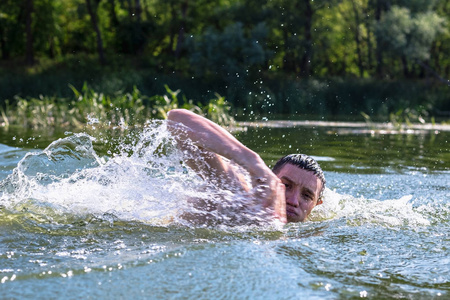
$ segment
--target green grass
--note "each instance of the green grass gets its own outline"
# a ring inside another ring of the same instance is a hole
[[[173,91],[166,85],[166,93],[149,97],[143,94],[135,87],[129,92],[123,93],[119,92],[109,95],[95,91],[85,83],[80,91],[73,86],[69,86],[74,94],[70,97],[43,96],[35,97],[26,97],[14,96],[14,105],[7,101],[4,109],[0,105],[0,124],[6,127],[16,125],[34,129],[55,127],[64,128],[80,128],[89,123],[96,123],[100,126],[136,126],[143,125],[148,119],[166,119],[168,110],[178,108],[183,108],[191,110],[208,118],[222,125],[229,125],[234,122],[234,118],[229,114],[230,107],[223,97],[218,94],[205,105],[189,100],[184,96],[179,100],[179,90]]]

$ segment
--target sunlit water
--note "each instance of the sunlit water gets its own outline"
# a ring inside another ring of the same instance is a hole
[[[162,121],[138,129],[123,132],[92,128],[83,133],[66,133],[59,136],[0,130],[0,298],[127,298],[190,299],[195,298],[274,299],[392,298],[425,299],[450,297],[450,256],[449,219],[450,180],[449,131],[432,131],[404,134],[359,133],[337,128],[300,127],[288,128],[250,128],[236,134],[239,139],[256,151],[271,165],[283,154],[301,152],[316,156],[325,171],[328,184],[324,203],[316,209],[308,222],[281,227],[260,215],[246,212],[246,217],[259,224],[232,226],[234,221],[240,221],[241,201],[246,197],[207,185],[181,163],[183,155],[177,150]],[[207,212],[220,221],[197,226],[181,218],[179,212],[192,210],[188,198],[226,199],[222,212]]]

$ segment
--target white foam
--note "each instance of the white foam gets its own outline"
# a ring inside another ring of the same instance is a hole
[[[426,226],[431,224],[417,209],[413,207],[411,195],[406,195],[398,199],[381,200],[373,199],[367,199],[363,197],[355,197],[351,195],[340,194],[327,188],[324,194],[324,203],[316,207],[309,218],[316,221],[331,219],[337,219],[346,218],[349,225],[358,225],[372,223],[390,227],[411,225],[418,226]]]
[[[196,174],[184,166],[182,153],[177,149],[164,122],[151,122],[146,128],[136,135],[131,143],[120,142],[115,153],[105,157],[99,157],[91,143],[96,139],[84,133],[72,135],[54,142],[41,152],[28,153],[18,164],[13,173],[6,179],[0,183],[0,204],[10,208],[30,201],[52,208],[55,213],[88,214],[100,215],[111,214],[120,219],[154,223],[163,223],[175,219],[180,211],[192,209],[186,199],[194,197],[210,200],[225,198],[222,205],[228,205],[228,215],[221,216],[227,220],[234,220],[239,218],[245,204],[245,195],[234,194],[229,191],[206,185]],[[374,223],[389,226],[417,225],[424,226],[430,223],[421,212],[425,210],[414,208],[412,195],[405,195],[398,199],[378,200],[342,194],[326,189],[324,204],[316,207],[311,216],[311,220],[316,221],[345,218],[350,225]],[[255,212],[245,212],[252,214],[257,218],[261,217]],[[332,159],[323,156],[321,160]],[[218,212],[210,212],[216,216]]]

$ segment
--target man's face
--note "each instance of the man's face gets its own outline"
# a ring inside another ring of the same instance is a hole
[[[281,168],[277,175],[279,177],[286,188],[285,196],[286,200],[286,214],[288,222],[301,222],[305,220],[315,206],[321,204],[323,200],[319,200],[320,193],[322,186],[321,180],[315,176],[313,172],[302,169],[294,165],[288,163]]]

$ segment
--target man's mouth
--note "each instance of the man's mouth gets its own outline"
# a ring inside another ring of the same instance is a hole
[[[298,216],[298,213],[294,210],[296,209],[292,208],[287,207],[286,210],[286,214],[292,216]]]

